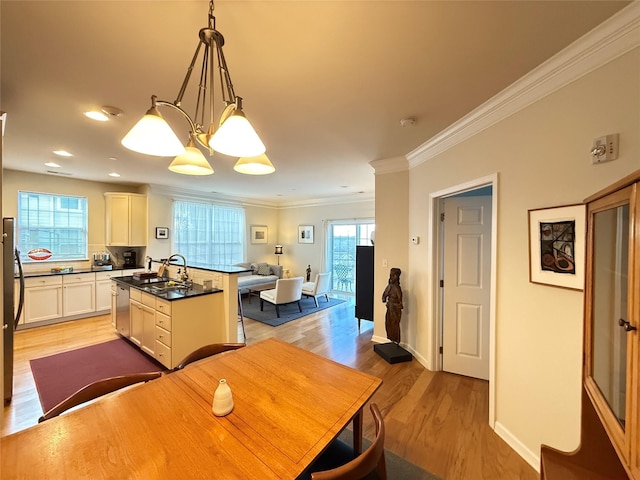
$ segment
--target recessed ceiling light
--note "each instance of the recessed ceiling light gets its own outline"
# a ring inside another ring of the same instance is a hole
[[[48,167],[56,168],[60,168],[60,165],[54,162],[46,162],[44,165]]]
[[[104,122],[109,120],[112,117],[117,117],[123,115],[124,111],[116,107],[110,106],[101,106],[100,110],[96,110],[85,112],[84,111],[84,115],[91,119]]]
[[[120,174],[119,174],[115,172],[112,172],[108,174],[109,176],[114,177],[120,177]]]
[[[71,157],[74,155],[69,152],[65,150],[55,150],[52,152],[56,155],[63,157]]]
[[[105,122],[109,120],[109,117],[104,113],[100,111],[86,111],[88,112],[84,112],[84,115],[89,118],[98,121]]]

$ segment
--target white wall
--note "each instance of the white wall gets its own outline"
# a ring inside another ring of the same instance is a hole
[[[528,226],[527,213],[529,209],[579,203],[588,196],[640,167],[640,49],[635,49],[476,135],[410,170],[408,207],[410,235],[428,236],[429,194],[497,173],[499,177],[498,199],[496,340],[495,403],[496,430],[532,463],[539,454],[540,443],[544,443],[569,451],[577,447],[579,439],[583,304],[583,292],[528,283]],[[405,313],[409,331],[418,335],[413,341],[420,355],[429,356],[428,346],[433,343],[433,306],[426,286],[435,280],[425,268],[434,252],[427,251],[427,241],[411,247],[405,242],[398,242],[408,253],[408,270],[405,283],[417,290],[409,296]],[[612,133],[620,133],[620,157],[614,162],[592,165],[589,152],[593,138]],[[392,232],[397,220],[395,212],[378,209],[377,219],[376,256],[394,254],[390,243],[382,239],[383,232]],[[390,174],[376,177],[376,205],[397,201],[395,193],[396,175]],[[376,313],[376,325],[384,320],[379,309]]]
[[[307,265],[311,265],[312,272],[311,276],[312,280],[319,271],[326,271],[324,248],[328,222],[335,220],[350,220],[371,219],[375,217],[374,202],[371,198],[366,200],[343,203],[321,204],[281,208],[280,215],[279,243],[283,245],[283,253],[281,263],[285,270],[289,269],[292,276],[305,276]],[[298,244],[298,225],[314,225],[314,244]]]

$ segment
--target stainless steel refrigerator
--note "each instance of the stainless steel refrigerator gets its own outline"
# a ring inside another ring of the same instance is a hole
[[[2,248],[3,288],[3,330],[4,352],[4,402],[7,406],[11,401],[13,390],[14,348],[14,332],[21,314],[24,301],[24,277],[18,251],[15,247],[14,234],[15,218],[4,217],[3,222]],[[18,275],[19,292],[17,306],[14,299],[15,295],[14,286],[16,275]]]

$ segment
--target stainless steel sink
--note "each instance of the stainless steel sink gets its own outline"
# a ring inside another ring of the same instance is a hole
[[[171,291],[187,290],[192,287],[189,283],[175,282],[164,282],[145,287],[145,289],[151,293],[157,294],[164,293]]]

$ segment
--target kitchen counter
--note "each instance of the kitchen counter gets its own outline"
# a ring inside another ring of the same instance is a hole
[[[165,278],[136,279],[132,276],[125,276],[123,277],[115,277],[111,280],[124,284],[155,296],[161,298],[171,301],[224,292],[216,288],[204,290],[201,285],[193,284],[191,288],[185,289],[182,288],[165,292],[158,292],[150,287],[170,280]]]
[[[140,266],[136,267],[132,267],[126,268],[121,267],[110,270],[99,269],[85,268],[74,268],[73,271],[47,272],[48,271],[38,272],[24,272],[24,277],[29,278],[46,276],[63,275],[70,275],[86,273],[93,273],[115,271],[126,271],[143,270],[145,267]],[[16,274],[15,278],[19,278]]]

